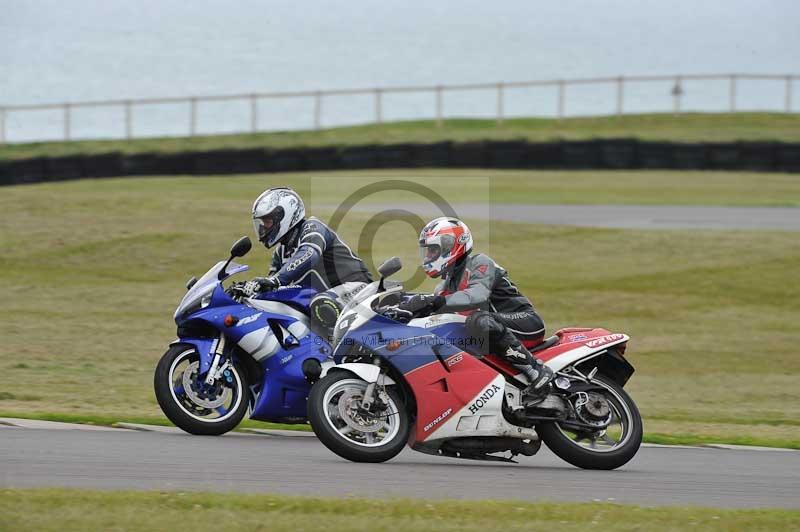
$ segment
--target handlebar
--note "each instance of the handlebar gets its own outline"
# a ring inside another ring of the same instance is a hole
[[[231,298],[238,302],[239,302],[246,297],[255,297],[260,294],[268,293],[273,290],[269,289],[261,290],[255,293],[251,293],[246,289],[247,281],[238,281],[231,284],[225,291]]]

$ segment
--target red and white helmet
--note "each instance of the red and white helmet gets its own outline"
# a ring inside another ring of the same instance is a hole
[[[456,218],[448,217],[441,217],[431,221],[422,229],[419,239],[420,252],[422,260],[422,266],[426,274],[430,277],[439,277],[460,258],[468,254],[472,249],[473,241],[471,233],[466,224]]]

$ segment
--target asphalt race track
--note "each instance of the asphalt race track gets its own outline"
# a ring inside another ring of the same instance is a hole
[[[200,437],[183,434],[116,430],[65,430],[31,429],[0,426],[0,475],[2,487],[66,487],[112,489],[200,490],[222,492],[265,492],[312,496],[344,496],[482,499],[486,498],[537,501],[609,501],[650,505],[693,505],[719,507],[767,507],[800,508],[800,451],[757,451],[686,448],[643,447],[633,461],[617,471],[581,471],[562,461],[545,449],[535,457],[521,459],[519,464],[492,463],[440,458],[406,450],[393,460],[383,464],[355,464],[343,460],[328,451],[314,437],[257,435],[236,433],[220,437]]]

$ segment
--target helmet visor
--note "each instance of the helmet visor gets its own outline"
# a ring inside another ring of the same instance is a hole
[[[427,245],[422,244],[420,247],[420,254],[423,264],[430,263],[437,260],[441,255],[441,246],[437,244],[433,244]]]
[[[253,221],[254,228],[259,241],[266,244],[270,238],[279,228],[279,221],[275,219],[275,215],[272,213],[258,218],[254,218]]]

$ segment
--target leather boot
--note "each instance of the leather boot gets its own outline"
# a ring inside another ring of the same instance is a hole
[[[530,383],[522,392],[522,401],[525,407],[530,406],[542,401],[548,394],[551,388],[549,384],[554,377],[554,372],[540,360],[533,357],[527,349],[520,342],[516,345],[510,346],[506,351],[505,356],[512,364],[517,369],[528,377]]]

